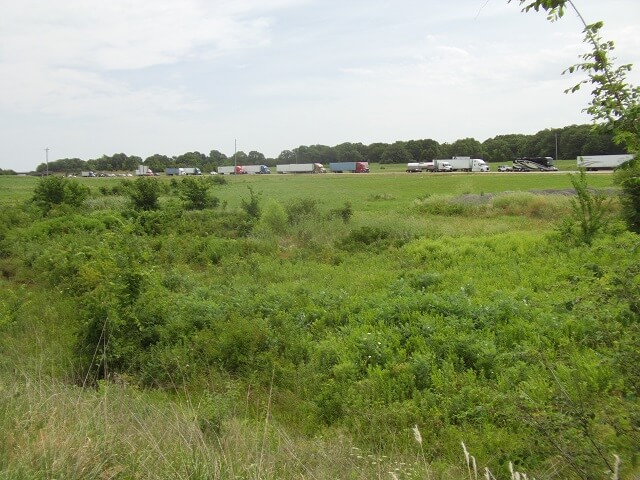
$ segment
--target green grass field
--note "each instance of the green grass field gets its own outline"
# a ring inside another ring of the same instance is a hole
[[[362,205],[371,204],[371,199],[383,199],[386,206],[393,208],[401,208],[416,198],[427,194],[452,195],[492,193],[507,191],[530,191],[571,188],[569,173],[500,173],[406,174],[400,166],[386,167],[383,171],[375,164],[370,174],[279,175],[224,176],[234,186],[245,185],[268,198],[284,201],[297,197],[310,196],[321,200],[329,206],[335,207],[347,201]],[[0,204],[8,204],[28,199],[32,193],[38,179],[33,177],[0,176]],[[78,181],[88,186],[95,192],[102,186],[111,186],[122,181],[118,178],[77,178]],[[613,187],[612,175],[608,173],[589,174],[589,184],[595,188]],[[238,204],[242,189],[218,189],[215,194],[234,207]],[[169,178],[162,176],[157,179],[162,182],[169,182]]]
[[[311,479],[482,479],[486,466],[495,478],[517,478],[510,468],[537,479],[634,478],[638,477],[639,371],[640,239],[622,224],[612,174],[589,174],[591,209],[576,210],[569,173],[493,173],[413,174],[374,167],[371,174],[233,176],[200,178],[220,203],[200,210],[190,209],[181,189],[184,180],[158,176],[147,180],[162,187],[158,209],[134,209],[135,178],[127,189],[118,178],[73,179],[91,190],[84,202],[50,206],[29,202],[39,178],[0,176],[0,478]],[[612,470],[616,454],[622,461],[619,476]]]

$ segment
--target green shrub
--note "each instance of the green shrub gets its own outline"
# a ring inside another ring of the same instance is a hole
[[[89,194],[89,188],[74,180],[67,179],[59,176],[47,176],[41,178],[35,188],[32,200],[37,205],[47,214],[54,206],[67,205],[77,208],[83,204]]]
[[[159,198],[161,190],[161,187],[157,180],[153,178],[141,177],[129,184],[128,195],[132,203],[134,209],[143,211],[156,210],[159,208]]]
[[[270,199],[266,204],[260,220],[260,227],[265,229],[275,234],[282,234],[287,230],[288,217],[284,207],[278,202],[272,199]]]
[[[241,207],[244,212],[248,215],[250,219],[254,220],[258,220],[261,215],[260,198],[260,194],[255,193],[253,189],[249,186],[248,188],[250,193],[250,196],[248,200],[243,198],[241,201]]]
[[[331,210],[331,215],[341,218],[344,223],[349,223],[353,215],[353,210],[352,206],[350,202],[345,202],[342,208],[335,209]]]
[[[178,187],[180,196],[184,203],[186,208],[192,210],[201,210],[218,206],[219,202],[218,198],[211,196],[210,191],[210,184],[207,179],[191,177],[187,177],[182,179]]]
[[[289,223],[293,226],[302,222],[306,219],[313,219],[318,218],[319,212],[317,199],[312,198],[298,198],[291,201],[286,205],[286,211]]]
[[[396,236],[387,230],[377,227],[363,226],[353,230],[344,238],[338,242],[338,246],[344,250],[353,251],[357,251],[374,247],[379,248],[386,248],[392,245],[401,245],[405,240]]]
[[[227,179],[224,176],[220,175],[216,175],[211,178],[211,182],[214,184],[219,185],[227,185],[228,183]]]
[[[576,198],[571,198],[572,213],[571,217],[565,218],[558,229],[562,237],[567,240],[577,243],[583,243],[591,246],[593,241],[607,226],[609,213],[608,208],[610,201],[601,194],[592,192],[588,187],[585,173],[583,169],[578,176],[571,174],[571,181],[576,193]]]
[[[636,233],[640,233],[640,176],[626,178],[621,184],[622,191],[621,196],[622,213],[629,230]]]
[[[565,196],[559,195],[542,195],[529,192],[510,192],[494,195],[491,201],[491,213],[494,215],[502,215],[523,216],[531,218],[552,219],[556,219],[568,213],[568,202]]]
[[[450,196],[437,195],[433,195],[414,200],[414,204],[420,212],[436,215],[450,216],[463,215],[468,214],[473,209],[473,205],[454,201],[454,198]]]

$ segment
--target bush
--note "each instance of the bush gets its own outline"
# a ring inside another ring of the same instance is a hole
[[[140,177],[130,184],[130,188],[128,190],[128,195],[132,201],[133,207],[137,210],[155,210],[159,208],[160,184],[153,178]]]
[[[300,198],[292,201],[287,205],[286,209],[288,220],[291,225],[295,225],[302,222],[306,218],[314,218],[318,216],[318,212],[317,201],[312,198]]]
[[[580,243],[591,245],[596,236],[607,226],[607,211],[608,203],[603,195],[591,192],[588,187],[585,173],[583,169],[579,176],[571,175],[571,181],[575,189],[577,197],[571,199],[572,211],[572,216],[565,219],[559,228],[562,236],[579,244]]]
[[[331,210],[331,214],[338,217],[342,219],[345,224],[349,222],[353,214],[353,210],[352,206],[350,202],[345,202],[344,206],[341,208]]]
[[[59,176],[47,176],[40,179],[34,190],[34,194],[32,198],[33,202],[41,208],[47,214],[54,206],[67,205],[74,207],[80,207],[89,195],[89,188],[74,180],[70,180]]]
[[[250,194],[249,200],[243,199],[241,201],[241,207],[250,218],[254,220],[258,220],[261,215],[261,211],[259,199],[259,194],[256,194],[251,187],[248,187]]]
[[[211,196],[209,191],[210,185],[206,179],[190,177],[187,177],[182,179],[178,187],[180,198],[184,201],[186,209],[193,210],[203,210],[203,209],[216,207],[219,203],[219,199]]]
[[[220,185],[227,185],[228,183],[227,179],[224,176],[218,175],[213,177],[212,178],[211,180],[213,184]]]
[[[636,176],[627,179],[622,182],[621,202],[623,215],[629,230],[636,233],[640,233],[640,176]]]
[[[388,231],[375,227],[364,226],[352,231],[340,243],[341,247],[346,250],[356,251],[362,249],[362,247],[369,247],[374,245],[381,246],[385,246],[389,244],[391,239],[391,235]]]
[[[266,205],[263,213],[261,217],[260,226],[265,229],[275,234],[281,234],[285,232],[287,228],[288,216],[283,206],[275,200],[269,200]]]

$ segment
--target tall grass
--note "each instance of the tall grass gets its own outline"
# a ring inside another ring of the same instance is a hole
[[[225,420],[218,431],[207,430],[205,421],[209,406],[191,399],[173,400],[170,395],[141,391],[128,385],[103,383],[94,391],[71,386],[49,378],[35,378],[24,371],[11,375],[3,372],[0,406],[0,479],[31,478],[98,479],[131,478],[158,479],[257,479],[312,478],[387,479],[392,471],[399,478],[430,478],[428,466],[414,462],[410,457],[391,458],[369,454],[356,447],[348,437],[338,432],[332,438],[295,436],[272,421],[267,404],[263,411],[264,419],[255,421],[233,416]]]

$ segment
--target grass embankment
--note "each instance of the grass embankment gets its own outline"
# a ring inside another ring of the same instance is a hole
[[[499,478],[509,478],[509,463],[537,478],[585,478],[606,470],[615,453],[621,456],[623,475],[637,474],[638,374],[638,239],[613,222],[588,245],[581,243],[577,230],[558,225],[573,214],[567,195],[535,195],[525,190],[566,189],[572,186],[567,175],[530,174],[242,176],[212,187],[220,206],[200,211],[186,211],[167,178],[152,179],[166,184],[159,211],[131,211],[115,179],[80,179],[94,194],[79,209],[55,208],[46,216],[21,203],[29,196],[19,177],[5,184],[19,199],[1,211],[0,370],[0,478],[225,478],[462,478],[468,475],[460,442]],[[247,214],[251,190],[262,208],[259,218]],[[592,185],[611,188],[610,175],[589,176]],[[422,443],[415,442],[414,426],[420,430]]]

